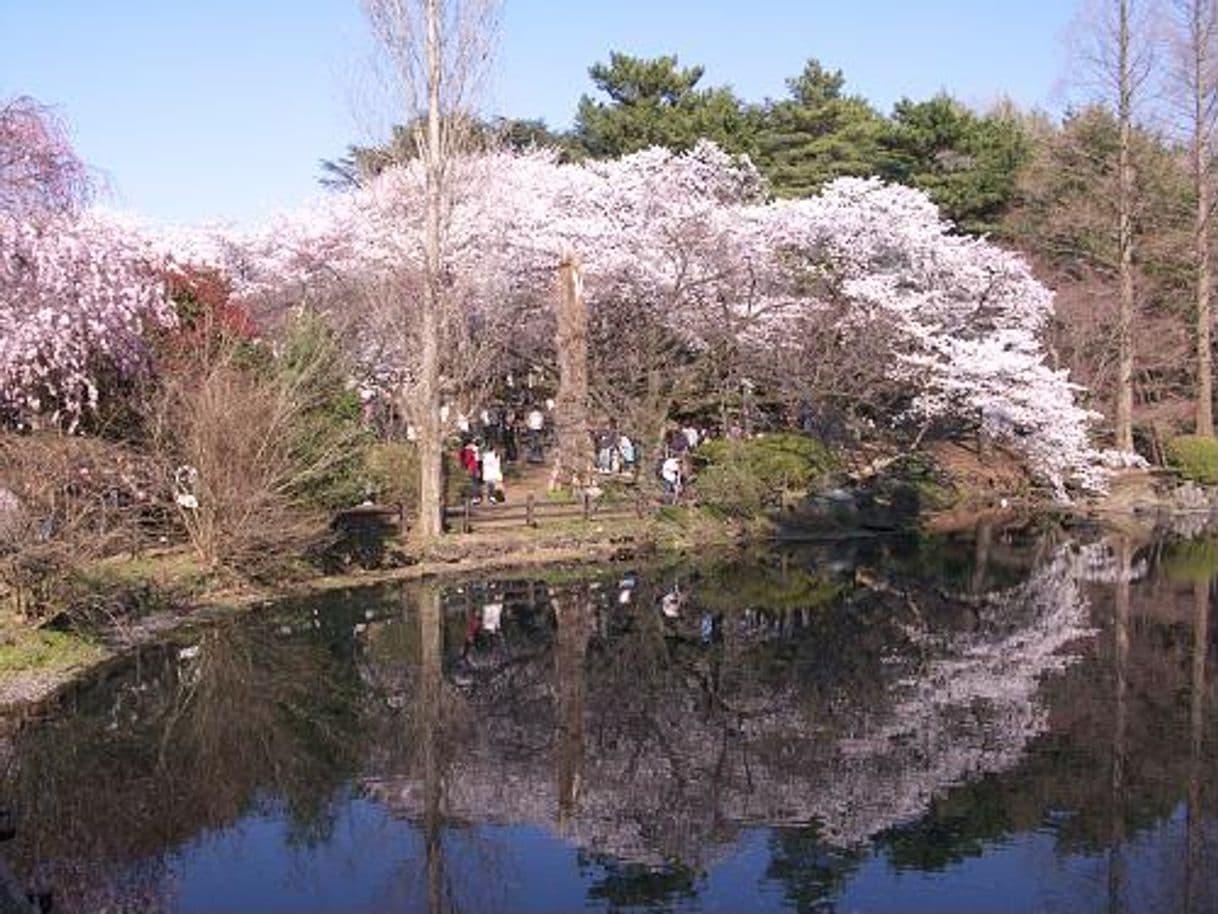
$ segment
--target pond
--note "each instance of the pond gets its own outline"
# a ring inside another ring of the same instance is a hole
[[[967,912],[1208,911],[1218,910],[1218,780],[1212,597],[1218,542],[1203,538],[1142,538],[1032,526],[937,538],[862,539],[674,564],[511,575],[439,585],[384,586],[277,604],[174,644],[145,650],[87,682],[0,740],[3,793],[14,827],[0,846],[0,897],[32,892],[49,910],[68,912],[711,911]]]

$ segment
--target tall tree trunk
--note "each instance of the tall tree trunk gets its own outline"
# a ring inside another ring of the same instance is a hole
[[[569,251],[563,255],[559,265],[559,290],[556,312],[556,347],[559,375],[554,417],[556,440],[555,460],[550,481],[551,489],[578,484],[583,481],[591,465],[592,451],[588,430],[588,316],[583,294],[583,270],[578,255]]]
[[[1194,225],[1195,298],[1197,317],[1196,435],[1214,437],[1212,371],[1212,359],[1210,185],[1210,152],[1209,131],[1211,116],[1209,109],[1212,82],[1210,53],[1211,31],[1207,17],[1212,15],[1212,0],[1191,0],[1189,44],[1193,110],[1192,114],[1193,140],[1192,145],[1194,190],[1196,206]]]
[[[1132,329],[1134,311],[1133,232],[1134,173],[1132,159],[1132,109],[1133,91],[1129,0],[1119,0],[1118,65],[1118,250],[1119,264],[1118,363],[1118,377],[1115,430],[1117,449],[1133,451],[1132,417],[1133,409],[1133,379],[1134,363]]]
[[[443,297],[441,269],[441,229],[444,171],[440,101],[442,59],[439,0],[426,0],[427,32],[426,41],[428,102],[425,153],[425,182],[426,202],[424,243],[426,287],[420,322],[420,374],[417,391],[419,469],[420,473],[418,535],[424,542],[443,533],[443,494],[442,480],[443,432],[440,420],[440,355]]]
[[[1209,197],[1206,177],[1198,181],[1198,205],[1195,250],[1197,276],[1196,281],[1197,336],[1196,435],[1214,438],[1212,358],[1211,261],[1210,249],[1211,245],[1208,215]],[[1208,150],[1196,154],[1208,158]]]

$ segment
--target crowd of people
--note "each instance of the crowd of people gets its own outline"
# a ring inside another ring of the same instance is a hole
[[[593,432],[592,436],[596,457],[596,471],[601,474],[617,474],[622,473],[633,474],[637,466],[637,448],[632,439],[625,433],[619,433],[615,425],[608,428]]]
[[[536,465],[545,464],[546,450],[551,446],[552,426],[549,416],[555,406],[552,399],[542,401],[490,406],[481,410],[472,419],[460,413],[454,418],[458,444],[457,461],[467,478],[466,494],[475,502],[501,503],[506,500],[505,467],[523,462]]]
[[[553,445],[552,400],[484,408],[472,419],[458,414],[455,421],[458,440],[457,462],[467,478],[466,493],[474,502],[501,503],[506,500],[505,471],[508,466],[522,463],[540,465],[547,461],[547,452]],[[679,502],[692,470],[691,454],[709,435],[708,430],[687,424],[673,427],[666,432],[660,452],[655,455],[653,468],[668,503]],[[608,477],[622,476],[634,479],[645,463],[642,451],[634,438],[614,421],[607,421],[590,432],[596,475]]]

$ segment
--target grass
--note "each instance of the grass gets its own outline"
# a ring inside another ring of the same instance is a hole
[[[134,557],[118,557],[99,563],[95,568],[95,573],[109,582],[131,586],[149,585],[161,590],[177,593],[198,594],[205,592],[215,585],[215,572],[208,570],[190,550],[176,549],[148,553]]]
[[[205,593],[217,583],[189,552],[167,550],[131,558],[116,557],[82,567],[76,576],[73,593],[87,596],[91,594],[102,609],[98,613],[83,600],[76,606],[69,630],[40,628],[15,614],[11,601],[0,594],[0,676],[29,672],[57,672],[90,665],[108,654],[98,637],[117,608],[129,620],[166,608],[183,599],[189,599]]]
[[[45,630],[29,629],[6,625],[0,628],[0,675],[37,670],[42,671],[59,671],[90,664],[105,655],[105,649],[89,639],[73,633]]]

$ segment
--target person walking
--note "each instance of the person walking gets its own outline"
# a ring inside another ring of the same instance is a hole
[[[634,443],[626,434],[622,434],[617,443],[617,448],[620,455],[624,471],[631,472],[635,469],[636,455]]]
[[[674,455],[670,455],[662,461],[660,474],[666,496],[670,504],[675,504],[680,497],[682,476],[680,459]]]
[[[472,498],[477,502],[481,488],[481,455],[476,441],[471,439],[466,442],[460,453],[460,462],[462,467],[468,475],[468,490]]]
[[[529,451],[527,460],[531,463],[544,463],[544,456],[542,446],[542,434],[545,423],[545,417],[539,408],[534,407],[528,414],[526,418]]]
[[[486,497],[488,503],[492,504],[505,501],[506,497],[503,484],[503,476],[500,456],[497,447],[492,447],[482,453],[482,480],[485,485]]]

